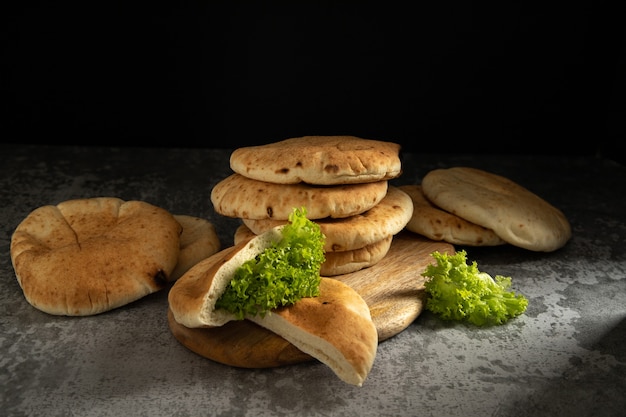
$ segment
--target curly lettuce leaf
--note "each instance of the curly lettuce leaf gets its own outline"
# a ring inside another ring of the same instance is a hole
[[[479,271],[476,262],[467,263],[467,253],[462,250],[453,255],[443,254],[436,251],[431,254],[437,263],[428,266],[422,275],[427,278],[425,285],[425,289],[428,294],[425,308],[447,320],[464,320],[479,326],[503,324],[512,318],[524,313],[528,305],[528,301],[525,297],[510,290],[512,278],[497,275],[493,279],[489,274]]]
[[[325,238],[318,224],[306,218],[306,208],[293,210],[289,217],[289,222],[282,230],[282,239],[253,259],[247,261],[237,269],[235,275],[220,298],[216,302],[216,308],[222,308],[232,313],[240,320],[248,316],[264,316],[273,309],[293,304],[302,298],[319,296],[321,278],[319,273],[321,265],[325,260]]]

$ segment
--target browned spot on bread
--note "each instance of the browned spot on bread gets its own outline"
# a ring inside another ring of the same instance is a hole
[[[329,164],[331,165],[327,165],[324,167],[324,171],[327,173],[335,173],[339,172],[339,167],[335,164]]]
[[[168,282],[167,276],[163,270],[159,270],[155,275],[153,278],[155,283],[159,288],[163,288]]]
[[[333,244],[332,247],[332,251],[339,251],[343,250],[343,246],[338,244]]]
[[[244,174],[249,178],[263,181],[287,184],[303,183],[324,185],[339,184],[356,184],[373,181],[386,180],[397,177],[401,171],[401,162],[399,156],[400,145],[396,143],[365,139],[352,136],[304,136],[280,141],[263,145],[238,148],[231,154],[230,161],[231,168],[237,173]]]

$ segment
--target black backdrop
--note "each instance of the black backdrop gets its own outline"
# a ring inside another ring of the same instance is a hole
[[[192,147],[220,146],[229,148],[270,142],[302,135],[348,134],[401,143],[407,149],[428,152],[499,152],[595,154],[616,155],[624,146],[623,21],[617,8],[601,2],[523,4],[500,2],[490,5],[469,1],[396,3],[390,2],[290,2],[194,1],[168,4],[85,2],[70,5],[56,2],[14,5],[3,13],[2,112],[5,142],[129,145],[143,144]]]

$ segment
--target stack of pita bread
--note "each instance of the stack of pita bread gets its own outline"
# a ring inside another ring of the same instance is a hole
[[[308,218],[319,224],[326,238],[326,262],[322,265],[321,276],[333,276],[349,273],[374,265],[387,254],[394,235],[403,230],[413,214],[413,204],[410,197],[399,188],[389,185],[388,181],[399,176],[402,172],[398,144],[349,136],[306,136],[263,145],[236,149],[231,155],[230,164],[234,173],[217,184],[212,190],[211,199],[217,213],[242,220],[242,224],[235,233],[234,242],[238,243],[286,223],[293,208],[306,208]]]
[[[413,205],[409,196],[399,189],[388,185],[388,181],[402,174],[398,144],[347,136],[306,136],[264,145],[236,149],[231,155],[230,164],[234,173],[215,185],[210,194],[216,213],[243,220],[233,237],[234,245],[196,264],[173,285],[168,296],[170,329],[180,342],[197,353],[212,358],[213,354],[196,341],[206,336],[197,329],[211,330],[224,327],[236,319],[214,305],[234,275],[234,271],[246,260],[253,258],[276,240],[294,209],[305,208],[307,218],[318,224],[325,237],[325,261],[321,267],[320,295],[279,308],[264,316],[246,317],[247,321],[255,323],[283,338],[305,353],[325,364],[344,382],[361,386],[372,367],[378,346],[378,333],[368,305],[355,289],[331,277],[373,266],[386,255],[394,235],[403,230],[413,213]],[[236,360],[235,365],[254,366]]]
[[[457,245],[476,246],[493,246],[509,244],[533,251],[550,252],[563,247],[571,237],[571,227],[563,212],[527,189],[507,178],[479,169],[467,167],[455,167],[444,169],[438,169],[428,172],[422,180],[421,185],[403,185],[398,187],[412,197],[414,212],[405,229],[435,240],[444,241]]]

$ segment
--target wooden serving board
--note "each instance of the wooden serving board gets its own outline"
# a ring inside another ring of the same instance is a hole
[[[368,305],[381,342],[403,331],[417,318],[424,308],[425,297],[423,272],[427,265],[435,261],[430,254],[434,251],[454,253],[453,245],[443,242],[433,241],[408,231],[402,231],[394,237],[388,253],[381,261],[370,267],[353,273],[332,277],[349,285],[361,295]],[[188,328],[174,321],[172,312],[168,308],[168,321],[170,329],[176,339],[187,348],[202,356],[227,365],[248,368],[263,368],[274,367],[309,361],[312,357],[304,353],[278,335],[247,320],[229,322],[217,328]]]

